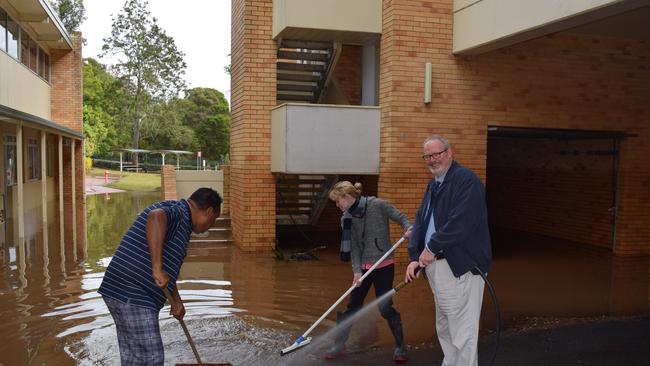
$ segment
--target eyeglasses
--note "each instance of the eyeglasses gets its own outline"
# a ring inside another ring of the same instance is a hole
[[[442,151],[430,154],[426,154],[422,155],[422,159],[424,160],[437,159],[443,155],[448,149],[447,149],[442,150]]]

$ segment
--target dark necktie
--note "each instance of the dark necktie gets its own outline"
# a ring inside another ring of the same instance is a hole
[[[441,185],[440,181],[435,181],[431,189],[430,196],[429,206],[427,212],[423,225],[424,228],[428,228],[429,222],[430,224],[431,217],[433,213],[433,209],[436,197]],[[423,232],[426,233],[426,230]]]

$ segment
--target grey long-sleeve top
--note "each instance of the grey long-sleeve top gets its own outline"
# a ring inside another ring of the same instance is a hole
[[[362,273],[362,263],[374,263],[384,255],[387,250],[391,248],[393,244],[390,240],[389,219],[399,224],[405,232],[410,225],[408,217],[386,201],[375,197],[368,197],[366,213],[363,217],[353,217],[351,228],[351,258],[353,273]],[[388,259],[393,258],[393,252],[386,258]]]

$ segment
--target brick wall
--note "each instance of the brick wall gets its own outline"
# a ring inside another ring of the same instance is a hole
[[[452,55],[452,0],[438,1],[385,0],[383,6],[383,31],[380,54],[381,160],[378,194],[403,208],[412,218],[430,175],[420,158],[423,140],[430,134],[437,133],[448,137],[453,145],[456,160],[474,170],[482,179],[486,178],[487,125],[527,127],[621,130],[639,135],[623,143],[621,159],[621,179],[617,255],[650,253],[650,174],[650,159],[638,159],[650,154],[650,70],[647,66],[650,50],[646,42],[576,34],[565,32],[540,38],[477,56],[456,56]],[[427,61],[433,63],[432,103],[426,105],[422,103],[424,65]],[[554,234],[574,229],[558,227]]]
[[[166,165],[162,167],[161,176],[161,200],[174,200],[178,199],[177,195],[176,182],[176,171],[174,166]]]
[[[270,171],[271,149],[271,108],[275,105],[276,95],[276,43],[271,39],[272,16],[272,0],[232,0],[231,63],[231,99],[232,105],[231,124],[230,176],[231,218],[234,242],[244,250],[272,250],[275,242],[275,183]]]
[[[223,202],[221,215],[226,216],[230,215],[230,165],[221,165],[221,169],[223,172],[223,179],[224,179],[222,196]]]
[[[82,37],[80,33],[72,33],[73,50],[52,50],[51,55],[51,120],[63,126],[79,132],[83,132],[82,102],[83,89],[82,80]],[[71,242],[73,230],[71,225],[76,225],[77,247],[82,246],[86,239],[85,224],[86,220],[85,203],[85,188],[84,155],[83,141],[77,139],[74,153],[69,145],[64,147],[63,153],[64,195],[64,236],[66,241]],[[74,178],[76,207],[72,208],[72,187],[71,154],[74,154],[75,164],[75,171]],[[72,222],[72,209],[75,209],[76,222]]]
[[[347,99],[350,105],[361,105],[361,76],[362,54],[362,47],[353,45],[343,45],[342,50],[334,71],[334,77],[341,91]]]

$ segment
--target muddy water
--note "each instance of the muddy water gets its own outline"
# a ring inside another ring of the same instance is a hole
[[[51,230],[47,251],[38,235],[23,250],[11,247],[0,268],[0,365],[118,365],[119,357],[114,326],[103,302],[96,292],[106,266],[122,235],[140,210],[157,199],[157,195],[121,193],[88,197],[88,248],[79,248],[75,262],[71,244],[59,245],[57,233]],[[196,246],[191,248],[182,270],[179,286],[187,308],[186,321],[204,361],[229,361],[236,365],[318,364],[321,348],[308,346],[281,359],[279,352],[310,326],[350,285],[351,276],[349,264],[339,263],[336,248],[317,251],[318,261],[276,261],[270,254],[250,255],[232,247]],[[593,251],[544,238],[510,232],[495,232],[495,262],[490,276],[497,290],[506,329],[529,317],[575,317],[648,313],[650,299],[649,258],[614,259],[606,253]],[[399,292],[394,300],[403,318],[406,337],[409,344],[435,342],[435,333],[432,295],[424,281],[418,281]],[[352,350],[363,350],[373,346],[390,347],[392,340],[385,323],[374,310],[355,327],[347,347]],[[193,361],[190,349],[176,320],[169,317],[166,307],[161,313],[161,328],[168,364]],[[494,322],[490,302],[485,299],[482,329],[494,328]],[[312,334],[316,339],[334,326],[333,313]]]

